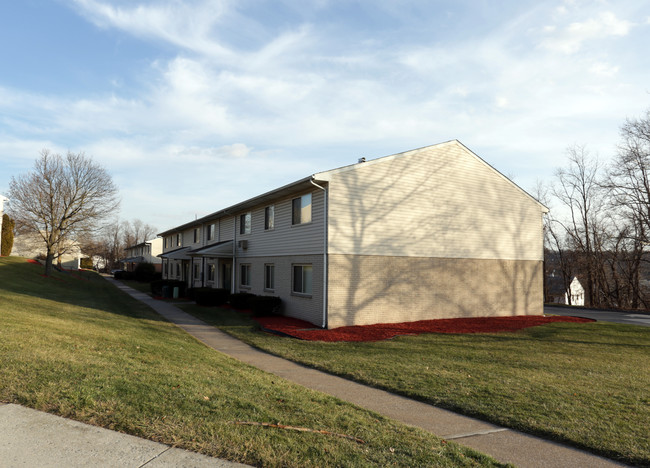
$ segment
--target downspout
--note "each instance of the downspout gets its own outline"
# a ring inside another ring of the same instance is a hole
[[[312,177],[310,180],[311,184],[323,191],[324,199],[324,223],[323,268],[323,308],[322,327],[323,329],[327,328],[327,308],[328,286],[328,193],[327,189],[315,183]]]
[[[235,292],[236,268],[236,253],[237,249],[236,242],[236,233],[237,221],[235,216],[233,216],[233,258],[231,272],[231,293],[234,294]]]
[[[202,287],[205,287],[205,270],[206,260],[204,256],[202,254],[201,259],[201,283]],[[200,243],[201,247],[205,247],[205,238],[207,237],[205,233],[205,224],[203,223],[201,224],[200,235]]]

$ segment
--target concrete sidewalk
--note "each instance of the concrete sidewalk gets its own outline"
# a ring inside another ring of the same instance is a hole
[[[363,385],[291,362],[256,349],[188,314],[171,304],[154,299],[119,282],[107,277],[115,285],[135,298],[147,304],[158,313],[210,347],[260,369],[312,389],[323,392],[410,425],[422,428],[446,440],[451,440],[490,455],[499,461],[522,467],[566,468],[571,467],[608,467],[625,465],[570,447],[464,416],[417,401]]]
[[[13,404],[0,404],[0,467],[34,467],[47,468],[72,467],[169,468],[181,467],[208,468],[243,467],[247,466],[172,447],[148,440],[67,419]]]

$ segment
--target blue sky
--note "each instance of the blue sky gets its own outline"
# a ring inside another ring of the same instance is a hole
[[[650,60],[646,51],[650,40],[650,4],[645,0],[589,1],[366,1],[158,0],[24,0],[4,3],[0,16],[0,193],[6,193],[11,176],[29,171],[41,150],[84,152],[106,167],[122,191],[121,219],[139,219],[165,230],[316,172],[353,163],[361,156],[371,159],[456,138],[526,190],[532,191],[537,180],[551,180],[555,168],[564,164],[566,147],[580,143],[606,161],[615,154],[621,124],[628,118],[641,117],[650,106]]]

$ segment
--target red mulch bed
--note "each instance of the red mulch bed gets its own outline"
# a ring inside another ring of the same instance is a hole
[[[36,264],[36,265],[40,265],[40,262],[36,261],[38,260],[30,259],[25,260],[29,263]]]
[[[389,339],[399,335],[416,335],[424,333],[450,333],[455,334],[512,332],[526,328],[557,322],[568,322],[579,323],[592,322],[593,320],[575,317],[553,316],[527,316],[465,318],[428,320],[391,324],[380,324],[360,326],[350,326],[326,330],[318,328],[309,322],[289,317],[256,317],[255,320],[259,322],[263,330],[304,340],[332,342],[343,341],[377,341]]]

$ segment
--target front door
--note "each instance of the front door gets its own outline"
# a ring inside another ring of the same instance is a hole
[[[222,265],[221,278],[222,288],[229,290],[231,290],[232,284],[232,263],[223,263]]]

